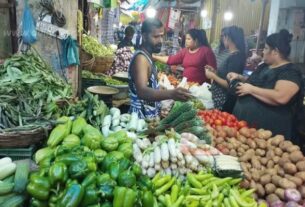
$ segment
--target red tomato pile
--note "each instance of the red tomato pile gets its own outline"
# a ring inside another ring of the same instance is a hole
[[[233,115],[226,112],[222,112],[218,110],[214,109],[216,110],[211,110],[199,111],[197,115],[213,128],[216,128],[216,126],[226,126],[234,128],[239,129],[243,127],[247,127],[247,122],[245,121],[238,121],[236,117]]]

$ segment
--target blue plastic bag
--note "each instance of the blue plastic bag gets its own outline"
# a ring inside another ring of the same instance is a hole
[[[37,39],[37,34],[35,21],[30,8],[28,4],[27,0],[26,0],[24,6],[23,20],[22,27],[22,35],[23,43],[28,44],[33,44]]]

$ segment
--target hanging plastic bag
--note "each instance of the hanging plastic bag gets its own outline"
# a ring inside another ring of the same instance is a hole
[[[22,24],[22,37],[23,43],[28,44],[33,44],[37,39],[37,34],[35,21],[30,8],[27,0],[25,0],[24,6],[24,10]]]

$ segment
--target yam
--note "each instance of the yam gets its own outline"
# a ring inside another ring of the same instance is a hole
[[[250,160],[251,160],[251,159],[255,154],[255,153],[254,149],[252,149],[248,150],[242,157],[241,156],[239,160],[242,162],[246,162]]]
[[[266,174],[260,177],[260,183],[263,185],[265,185],[271,182],[271,175],[270,174]]]
[[[266,166],[266,165],[268,161],[269,160],[265,157],[263,157],[260,159],[260,163],[265,166]]]
[[[300,171],[305,171],[305,161],[298,161],[296,164],[296,166],[299,172]]]
[[[256,193],[257,193],[259,197],[264,197],[265,195],[265,191],[264,187],[260,184],[258,184],[260,183],[256,184]]]
[[[274,184],[270,183],[269,183],[265,185],[265,191],[267,195],[269,195],[275,192],[276,188],[276,186]]]
[[[301,179],[302,179],[303,182],[305,182],[305,171],[300,171],[302,172],[298,172],[294,175],[297,177]]]
[[[291,153],[296,151],[300,151],[300,147],[296,145],[294,145],[291,143],[292,146],[291,146],[287,148],[287,152]]]
[[[266,149],[267,147],[267,142],[265,140],[259,139],[255,139],[257,146],[261,149]]]
[[[301,151],[293,151],[295,152],[291,152],[291,153],[289,157],[289,158],[293,163],[297,163],[298,161],[302,161],[304,156],[303,155]]]
[[[275,155],[276,155],[280,157],[282,156],[283,152],[281,148],[275,148],[274,151]]]
[[[274,146],[278,146],[285,140],[284,136],[280,135],[277,135],[272,138],[270,139],[272,139],[271,144]]]
[[[257,156],[264,157],[266,153],[266,151],[262,149],[256,149],[255,153]]]
[[[273,160],[269,160],[267,163],[266,167],[269,168],[273,168],[274,167],[274,163]]]
[[[285,190],[281,188],[277,188],[275,191],[275,194],[282,200],[286,199],[285,198],[284,194]]]
[[[260,170],[261,169],[261,165],[257,157],[255,155],[253,158],[252,156],[251,163],[253,168]]]
[[[256,149],[256,144],[254,140],[250,139],[247,140],[247,145],[252,149]]]
[[[280,159],[280,157],[278,156],[274,156],[272,159],[275,164],[279,164],[278,163]]]
[[[293,182],[298,186],[302,186],[303,181],[301,181],[303,180],[297,177],[286,174],[285,177],[286,178],[291,181]]]
[[[283,168],[285,172],[285,173],[293,175],[294,174],[297,172],[297,169],[295,165],[291,163],[285,163],[283,167]]]
[[[275,194],[269,194],[266,198],[267,202],[270,203],[275,203],[273,202],[277,201],[281,199]]]
[[[280,185],[278,186],[284,189],[295,188],[296,188],[296,184],[286,178],[281,178],[278,183]]]

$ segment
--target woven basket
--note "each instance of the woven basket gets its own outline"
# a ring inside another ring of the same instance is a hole
[[[10,129],[9,131],[4,131],[0,132],[0,147],[28,147],[28,146],[37,144],[45,140],[48,136],[50,129],[51,131],[51,126],[46,127],[48,128],[38,127],[34,127],[30,129],[26,130],[23,130],[23,131],[19,129],[14,131],[14,129]]]
[[[114,57],[112,56],[108,56],[110,57],[96,57],[95,59],[95,63],[93,67],[93,72],[98,73],[106,73],[111,67],[114,60]]]

